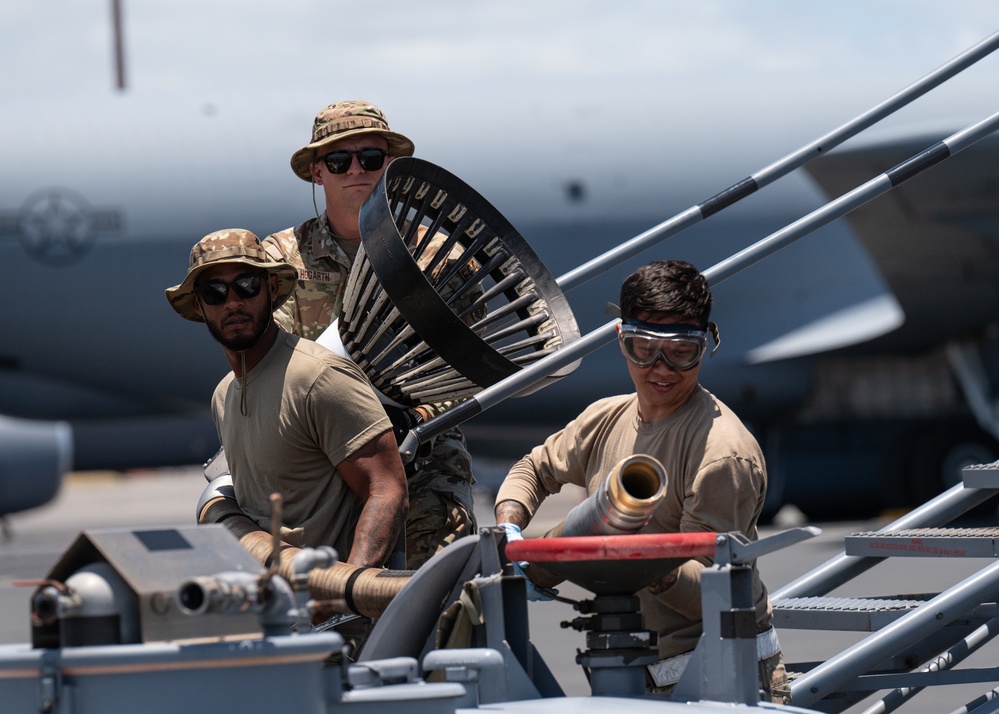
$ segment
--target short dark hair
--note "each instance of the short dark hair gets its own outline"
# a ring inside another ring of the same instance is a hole
[[[620,310],[622,319],[634,318],[640,314],[647,318],[669,318],[704,326],[708,323],[712,304],[712,296],[706,279],[692,264],[679,260],[660,260],[643,266],[630,275],[622,285],[620,295]]]

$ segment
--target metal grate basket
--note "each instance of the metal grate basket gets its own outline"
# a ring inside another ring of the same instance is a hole
[[[383,394],[404,406],[463,400],[578,338],[580,333],[567,301],[549,271],[511,224],[488,202],[456,176],[428,162],[408,157],[392,160],[360,214],[362,245],[349,276],[338,332],[348,353]],[[549,376],[548,381],[558,379],[574,370],[578,361]]]

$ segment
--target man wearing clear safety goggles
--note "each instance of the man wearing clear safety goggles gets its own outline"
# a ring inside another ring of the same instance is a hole
[[[634,364],[640,367],[650,367],[660,360],[668,367],[677,371],[687,371],[698,365],[707,345],[708,331],[694,325],[648,322],[631,318],[619,325],[618,336],[624,355]],[[714,323],[708,323],[708,327],[715,339],[715,344],[712,354],[716,351],[719,343],[717,327]]]
[[[638,401],[637,409],[641,420],[651,423],[663,419],[684,406],[699,388],[698,379],[700,363],[706,348],[709,331],[714,338],[716,350],[719,342],[717,326],[709,321],[704,327],[691,323],[690,316],[666,315],[660,312],[643,312],[628,314],[618,328],[619,345],[628,362],[629,373],[636,386]]]
[[[592,496],[622,460],[638,453],[654,457],[664,465],[667,481],[664,498],[641,533],[738,532],[753,540],[757,537],[757,523],[766,494],[766,467],[760,446],[735,414],[697,381],[710,334],[716,350],[719,343],[717,327],[709,319],[713,299],[706,279],[689,262],[655,261],[629,276],[621,287],[619,342],[635,391],[598,400],[512,467],[499,490],[494,511],[497,523],[507,531],[507,539],[518,539],[547,494],[557,493],[566,484],[581,486]],[[701,571],[707,564],[694,558],[638,592],[646,625],[658,634],[659,662],[647,666],[646,691],[664,694],[672,690],[688,661],[702,631],[700,604]],[[787,681],[766,590],[754,568],[753,589],[760,685],[768,700],[790,704]],[[547,594],[533,586],[537,598]]]

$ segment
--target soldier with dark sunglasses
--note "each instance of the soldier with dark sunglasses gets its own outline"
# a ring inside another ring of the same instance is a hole
[[[205,323],[221,346],[232,371],[217,385],[211,411],[226,455],[239,508],[262,529],[272,531],[270,495],[276,492],[283,496],[282,523],[278,524],[282,540],[297,547],[334,546],[343,561],[367,567],[384,566],[396,545],[407,509],[407,484],[391,426],[367,378],[354,363],[314,343],[285,332],[274,322],[273,313],[293,292],[298,274],[290,264],[270,259],[254,234],[238,228],[209,233],[191,249],[188,273],[183,282],[165,291],[173,310],[188,320]]]
[[[732,411],[697,382],[709,335],[718,343],[718,328],[709,321],[712,298],[706,279],[690,264],[682,261],[657,261],[641,268],[626,279],[621,289],[619,343],[636,392],[600,400],[512,467],[497,495],[495,517],[510,539],[519,539],[543,500],[569,483],[584,487],[589,495],[595,493],[621,460],[635,454],[649,454],[664,464],[667,475],[666,495],[643,533],[739,532],[754,540],[765,497],[767,478],[763,455],[756,441]],[[711,559],[691,559],[638,593],[646,626],[657,632],[660,662],[648,667],[647,690],[667,694],[679,679],[701,634],[701,572]],[[779,642],[772,627],[770,601],[754,563],[753,584],[761,688],[772,701],[791,703]],[[528,586],[537,599],[543,599],[544,591]]]
[[[264,247],[273,258],[290,263],[298,270],[298,283],[291,297],[275,312],[275,319],[285,330],[314,341],[342,314],[347,277],[362,241],[358,221],[361,208],[392,158],[414,154],[414,142],[391,130],[381,109],[365,101],[342,101],[324,108],[314,119],[311,142],[294,153],[290,164],[296,176],[311,183],[316,216],[295,227],[265,237]],[[459,537],[477,532],[473,509],[471,460],[461,431],[453,428],[434,440],[428,453],[421,453],[408,468],[410,510],[406,525],[406,567],[416,568]],[[400,433],[452,405],[446,404],[422,405],[410,411],[386,407]],[[326,207],[320,212],[315,198],[316,186],[322,189]],[[433,244],[423,254],[428,261],[435,253]]]

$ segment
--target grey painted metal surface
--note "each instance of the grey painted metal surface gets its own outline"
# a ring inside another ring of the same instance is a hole
[[[601,674],[593,680],[594,698],[566,698],[530,640],[523,578],[510,574],[503,529],[487,528],[436,556],[397,597],[395,614],[380,623],[372,652],[381,656],[349,663],[340,633],[311,631],[309,624],[314,608],[303,576],[290,583],[256,563],[224,528],[212,525],[173,528],[88,530],[63,556],[36,594],[33,643],[0,646],[0,698],[4,712],[33,711],[84,714],[139,710],[164,714],[183,711],[388,712],[404,708],[411,714],[453,712],[457,709],[530,712],[617,710],[625,707],[639,711],[713,711],[717,703],[687,703],[644,696],[644,664],[633,656],[643,650],[654,663],[658,654],[644,642],[621,650],[621,634],[587,624],[589,649],[578,658],[580,662],[600,660]],[[719,535],[724,552],[705,580],[706,654],[700,662],[726,661],[726,677],[687,677],[685,699],[725,701],[724,711],[757,710],[756,660],[752,639],[726,633],[721,623],[724,613],[744,612],[752,597],[749,561],[758,554],[787,543],[786,533],[752,546],[736,537]],[[443,608],[465,593],[473,593],[474,606],[472,648],[436,650],[427,634]],[[69,585],[82,572],[115,581],[132,596],[107,596],[102,588],[74,588]],[[302,568],[327,566],[328,553],[303,549],[294,559]],[[107,621],[140,617],[150,621],[130,629],[106,627]],[[258,620],[254,631],[234,633],[226,620],[242,624],[247,617]],[[419,625],[414,637],[390,637]],[[639,628],[638,598],[632,598]],[[405,653],[421,649],[421,659]],[[437,672],[443,681],[427,681]]]
[[[890,531],[908,528],[937,526],[946,524],[989,499],[998,491],[994,488],[971,488],[958,484],[902,517],[885,526],[881,531]],[[851,556],[843,553],[772,593],[772,599],[776,602],[785,598],[815,596],[823,595],[881,562],[885,557],[867,557]]]
[[[774,612],[774,626],[804,629],[874,632],[922,604],[922,600],[889,598],[811,597],[782,599]]]
[[[791,683],[794,702],[828,711],[841,711],[873,691],[893,689],[869,710],[871,714],[895,710],[927,686],[974,682],[994,684],[999,676],[999,668],[953,669],[963,660],[999,633],[994,621],[999,590],[999,562],[995,562],[997,530],[990,528],[945,528],[941,526],[975,505],[984,496],[994,494],[996,463],[964,469],[983,489],[959,485],[902,519],[877,532],[856,533],[846,537],[846,552],[774,594],[775,620],[785,626],[824,630],[873,629],[876,633],[806,671]],[[982,557],[991,559],[980,571],[933,597],[871,598],[824,597],[826,593],[890,555],[938,557]],[[977,705],[992,706],[986,698]]]
[[[845,538],[845,551],[847,555],[883,557],[887,555],[894,557],[967,557],[990,558],[999,556],[999,528],[923,528],[886,531],[856,533]]]

